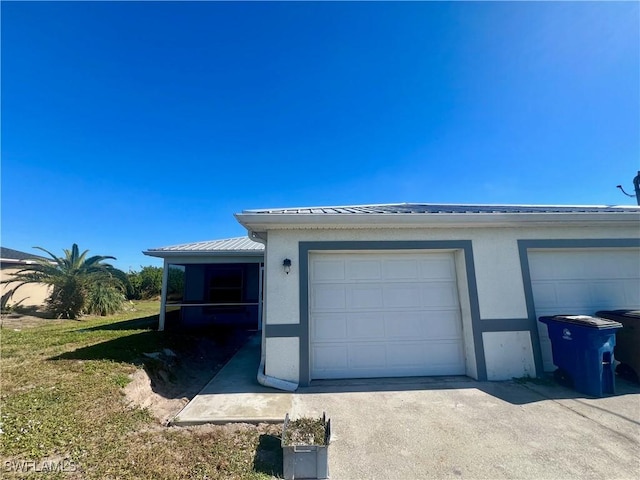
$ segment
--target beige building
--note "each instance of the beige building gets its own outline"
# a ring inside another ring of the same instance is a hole
[[[23,252],[3,247],[0,247],[0,280],[4,281],[11,278],[14,274],[32,263],[34,258],[41,258],[41,257]],[[42,284],[26,284],[17,289],[9,301],[7,305],[36,306],[42,305],[49,294],[49,286]],[[17,286],[17,283],[12,282],[0,284],[0,293],[3,297],[9,291]]]

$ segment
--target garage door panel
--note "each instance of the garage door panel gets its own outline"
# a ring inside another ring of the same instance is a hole
[[[535,262],[530,265],[531,278],[543,278],[557,280],[578,278],[585,275],[585,260],[587,257],[583,254],[576,254],[568,258],[563,258],[562,264],[558,264],[556,258],[550,258],[538,255]]]
[[[326,260],[322,262],[310,261],[310,280],[310,322],[328,323],[322,327],[311,326],[311,378],[346,378],[460,374],[465,371],[462,343],[462,329],[453,258],[452,253],[418,254],[381,253],[331,253],[310,255]],[[314,266],[320,264],[324,267],[342,262],[338,269],[345,272],[345,278],[341,279],[339,274],[323,271],[321,281],[315,281]],[[329,312],[335,312],[336,317],[324,316]],[[333,360],[324,359],[328,355],[336,355]],[[341,298],[337,300],[330,299],[334,295]],[[323,293],[317,296],[316,290]]]
[[[348,347],[345,345],[319,345],[313,347],[311,352],[312,360],[319,371],[331,371],[344,370],[348,369],[349,364],[348,359]]]
[[[423,312],[414,312],[408,311],[406,312],[385,314],[385,329],[387,338],[394,340],[403,339],[423,338],[425,334],[424,321],[424,316]]]
[[[338,378],[360,378],[410,376],[448,375],[461,375],[465,373],[462,349],[455,344],[447,346],[443,345],[433,347],[427,350],[415,343],[406,342],[390,344],[381,343],[376,345],[350,347],[344,346],[349,350],[346,358],[342,349],[325,349],[320,353],[320,357],[333,356],[329,361],[321,359],[316,368],[315,378],[319,379]]]
[[[421,296],[421,289],[419,284],[400,283],[386,284],[383,289],[383,304],[386,309],[397,309],[420,308],[422,303]]]
[[[310,321],[313,338],[320,342],[333,341],[339,340],[343,338],[347,335],[347,319],[344,313],[328,313],[323,314],[316,314],[310,317]]]
[[[460,314],[456,311],[437,311],[433,312],[415,311],[403,312],[385,315],[386,336],[390,339],[411,339],[424,341],[427,340],[458,340],[462,336]]]
[[[428,333],[428,338],[439,340],[454,340],[456,341],[461,338],[462,334],[461,319],[459,311],[439,311],[427,315],[424,324],[424,328]]]
[[[452,257],[448,255],[444,258],[437,258],[425,260],[421,260],[419,263],[420,267],[420,278],[426,280],[450,280],[451,278],[455,278],[455,266]]]
[[[538,300],[536,304],[537,308],[554,308],[559,304],[557,294],[556,286],[554,283],[538,282],[534,282],[532,285],[533,294]]]
[[[355,369],[384,369],[387,364],[387,358],[385,344],[381,342],[379,343],[353,344],[349,345],[349,367]]]
[[[396,368],[400,367],[417,369],[422,367],[426,362],[426,351],[423,343],[409,342],[404,342],[402,343],[395,343],[387,345],[388,358],[389,358],[388,364],[390,368]]]
[[[629,283],[625,285],[625,294],[626,304],[635,305],[640,305],[640,288],[636,288],[637,285],[634,285],[633,282],[629,282]]]
[[[460,369],[461,362],[463,361],[464,356],[462,348],[459,342],[449,341],[451,342],[435,342],[431,343],[426,351],[427,361],[435,366],[448,367],[453,370],[453,369],[458,368],[456,374],[464,373],[464,369]]]
[[[579,314],[592,315],[599,310],[624,309],[640,309],[640,249],[604,249],[580,249],[528,252],[532,289],[536,318],[560,314]],[[554,371],[551,348],[546,325],[537,322],[545,371]]]
[[[587,305],[592,303],[591,298],[590,288],[587,282],[579,281],[563,281],[563,282],[556,284],[556,290],[557,306],[562,306],[572,308],[578,308],[582,305]]]
[[[603,263],[600,267],[600,271],[603,276],[607,278],[629,278],[633,276],[633,269],[634,265],[632,263],[620,264],[615,264],[620,262],[617,262],[614,261],[612,262],[607,262]]]
[[[310,297],[311,308],[316,311],[331,310],[344,310],[346,303],[346,294],[345,287],[342,285],[319,284],[314,289]]]
[[[345,341],[356,340],[366,340],[379,341],[385,338],[385,321],[384,314],[380,312],[375,313],[359,314],[350,314],[349,317],[346,336],[342,336]]]
[[[629,301],[626,297],[626,287],[618,281],[610,281],[604,282],[594,282],[590,287],[591,303],[597,305],[616,305],[625,304]]]
[[[406,368],[413,369],[421,375],[429,375],[429,372],[435,370],[440,374],[465,374],[463,365],[462,367],[463,353],[457,342],[446,343],[434,342],[429,344],[406,342],[388,345],[387,349],[390,367],[395,369]],[[430,366],[425,369],[425,365]]]
[[[419,273],[418,266],[414,260],[388,260],[384,262],[384,280],[419,280]]]
[[[317,283],[322,282],[330,282],[345,279],[345,272],[344,263],[340,261],[324,260],[315,259],[317,260],[312,261],[313,281]]]
[[[429,282],[422,285],[423,306],[434,308],[445,307],[453,307],[458,308],[458,296],[456,284],[454,282],[438,283]]]
[[[567,313],[593,314],[596,310],[621,308],[616,305],[638,304],[639,295],[634,295],[635,288],[624,281],[589,281],[582,280],[573,282],[565,281],[560,281],[556,283],[537,283],[532,286],[537,311],[548,311],[552,314]]]
[[[637,279],[640,271],[640,253],[634,258],[630,258],[631,256],[624,252],[610,252],[608,256],[609,258],[599,266],[599,268],[605,278],[632,279]]]
[[[373,281],[382,279],[382,268],[379,261],[369,260],[354,260],[346,262],[346,273],[347,271],[346,280],[371,280]]]
[[[380,309],[383,305],[383,288],[379,285],[359,285],[355,286],[347,286],[343,287],[347,290],[347,309]]]

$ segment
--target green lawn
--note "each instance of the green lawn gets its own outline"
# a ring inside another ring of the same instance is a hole
[[[8,322],[1,329],[1,430],[2,478],[23,478],[27,472],[37,478],[138,478],[265,479],[282,471],[278,440],[279,426],[209,426],[178,428],[161,426],[146,409],[128,405],[123,392],[131,373],[142,366],[144,352],[159,351],[164,348],[178,349],[186,344],[184,334],[158,332],[153,330],[159,306],[158,302],[135,302],[135,310],[111,317],[90,318],[80,321],[42,321],[39,325],[17,329]]]

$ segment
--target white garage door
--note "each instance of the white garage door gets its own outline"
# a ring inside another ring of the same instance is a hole
[[[453,253],[377,253],[311,253],[310,258],[310,358],[312,379],[448,375],[465,374],[461,319],[456,280]]]
[[[598,310],[631,308],[635,309],[640,308],[640,249],[579,249],[575,250],[531,251],[528,255],[536,317],[561,314],[579,314],[592,315]],[[550,342],[545,324],[538,322],[545,371],[554,371]]]

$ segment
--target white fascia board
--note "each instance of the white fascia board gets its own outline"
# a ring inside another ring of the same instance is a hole
[[[24,260],[16,259],[4,258],[0,258],[0,263],[6,264],[25,265],[33,265],[38,263],[36,260],[32,259],[22,259]],[[47,260],[51,265],[55,264],[56,263],[51,260],[44,259],[42,260]]]
[[[616,212],[536,213],[477,213],[451,214],[447,213],[413,214],[274,214],[244,213],[235,215],[237,220],[250,231],[261,232],[271,229],[302,228],[378,228],[382,227],[399,228],[416,228],[420,227],[441,228],[469,227],[473,226],[486,227],[546,226],[569,225],[578,226],[605,225],[630,226],[635,224],[640,227],[640,211],[638,212]]]
[[[179,250],[171,251],[162,251],[148,250],[142,252],[144,255],[161,258],[190,257],[240,257],[253,256],[260,257],[264,256],[264,251],[191,251],[187,250],[177,251]]]
[[[0,262],[5,263],[27,263],[23,260],[7,258],[0,258]]]

